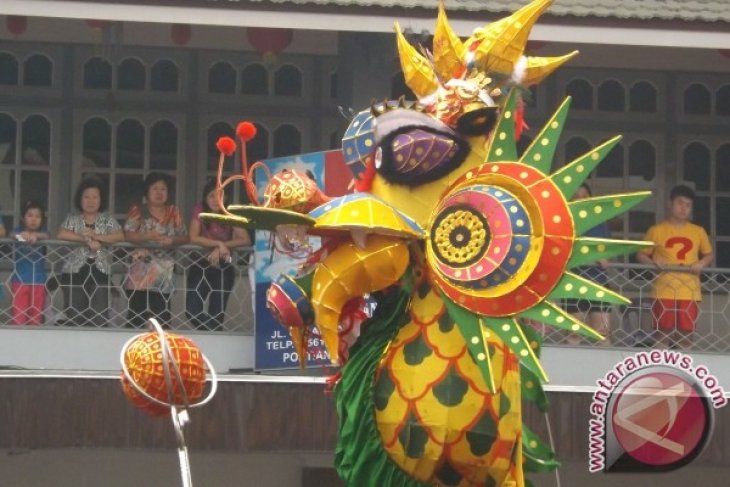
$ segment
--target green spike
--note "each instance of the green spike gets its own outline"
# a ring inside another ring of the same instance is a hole
[[[509,94],[502,110],[498,121],[492,133],[487,154],[486,162],[509,161],[515,161],[517,158],[517,150],[514,133],[515,131],[514,117],[518,96],[518,90],[513,88]]]
[[[225,215],[217,213],[200,213],[200,219],[206,222],[214,222],[219,223],[225,225],[237,226],[245,228],[249,228],[253,226],[252,222],[247,218],[239,216],[231,215]]]
[[[601,223],[610,219],[617,215],[625,212],[651,195],[651,191],[642,191],[633,193],[602,196],[583,199],[570,202],[569,206],[574,222],[576,235],[581,235],[585,232]]]
[[[549,173],[552,164],[556,148],[565,124],[565,120],[571,103],[571,97],[567,97],[549,121],[544,126],[539,134],[528,147],[519,161],[520,162],[533,167],[544,173]]]
[[[466,343],[471,356],[481,372],[486,385],[490,393],[495,393],[496,389],[491,362],[491,358],[488,347],[486,330],[480,324],[478,316],[471,312],[459,306],[448,298],[444,297],[443,300],[446,306],[449,316],[455,323],[462,335]]]
[[[555,459],[555,455],[551,448],[546,444],[533,432],[523,423],[522,432],[523,455],[525,460],[524,465],[525,470],[531,472],[548,472],[553,470],[561,464]]]
[[[550,176],[551,180],[555,183],[566,198],[570,199],[581,185],[595,168],[622,138],[621,136],[616,136],[567,164]]]
[[[654,242],[640,241],[618,240],[594,238],[580,237],[575,240],[572,255],[566,267],[571,268],[593,263],[600,259],[607,259],[612,257],[636,252],[641,249],[654,246]]]
[[[539,321],[553,327],[581,335],[587,338],[598,340],[604,339],[602,336],[584,323],[574,317],[550,301],[543,301],[543,302],[519,314],[518,317]]]
[[[567,271],[559,282],[547,298],[554,300],[569,298],[575,298],[620,305],[629,304],[629,300],[618,294],[589,280]]]
[[[524,366],[521,366],[520,373],[520,378],[522,397],[534,403],[538,407],[540,411],[545,412],[548,406],[548,400],[538,376]]]
[[[538,358],[541,356],[542,336],[536,329],[529,325],[524,323],[520,323],[520,327],[528,340],[532,349],[533,349],[535,353]]]
[[[489,332],[493,333],[499,337],[516,355],[519,359],[521,364],[538,376],[541,380],[547,382],[548,378],[538,358],[518,322],[510,317],[501,318],[491,317],[484,317],[480,319],[482,325],[487,327]]]

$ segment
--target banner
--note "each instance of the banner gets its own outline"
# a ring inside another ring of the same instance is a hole
[[[254,246],[255,262],[255,370],[299,368],[299,359],[288,333],[273,317],[266,306],[266,292],[271,282],[283,273],[294,275],[301,261],[271,250],[271,233],[266,231],[256,231]],[[265,160],[264,162],[273,174],[287,168],[310,173],[328,196],[338,196],[345,194],[352,176],[345,164],[340,149]],[[329,355],[319,335],[313,335],[309,340],[310,353],[307,359],[307,367],[331,365]],[[264,177],[257,180],[257,189],[261,197],[267,182]],[[315,250],[319,247],[319,238],[311,238],[310,242]]]

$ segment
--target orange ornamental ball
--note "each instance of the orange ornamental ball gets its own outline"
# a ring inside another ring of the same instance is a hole
[[[159,336],[155,331],[137,336],[129,345],[124,353],[124,362],[132,380],[149,395],[165,403],[170,403],[170,399],[164,373],[163,358]],[[188,403],[192,404],[200,399],[204,390],[206,378],[206,369],[202,353],[195,343],[186,337],[165,333],[172,359],[176,363],[182,378],[182,385],[178,380],[173,366],[170,370],[174,394],[174,406],[185,406],[183,390],[187,393]],[[152,401],[137,391],[137,390],[122,373],[122,387],[125,394],[132,404],[153,416],[161,416],[169,413],[169,406],[164,406]]]

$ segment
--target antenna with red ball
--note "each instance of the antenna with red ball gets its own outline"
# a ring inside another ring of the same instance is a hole
[[[224,189],[226,186],[234,181],[242,181],[249,199],[253,204],[259,206],[258,197],[253,179],[254,172],[259,167],[263,169],[269,179],[271,176],[269,169],[260,160],[249,167],[246,154],[246,143],[253,139],[256,135],[257,130],[254,124],[247,121],[238,123],[236,130],[236,134],[241,142],[241,174],[234,174],[223,180],[223,169],[225,157],[233,155],[236,149],[236,142],[230,137],[220,137],[217,142],[216,146],[220,153],[217,175],[216,186],[216,198],[219,206],[225,215],[233,216],[225,207],[223,199]]]

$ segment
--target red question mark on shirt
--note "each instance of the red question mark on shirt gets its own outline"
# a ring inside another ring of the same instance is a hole
[[[673,237],[666,240],[665,245],[666,249],[671,249],[678,244],[680,247],[676,254],[677,260],[684,261],[687,254],[693,247],[693,244],[691,240],[685,237]]]

